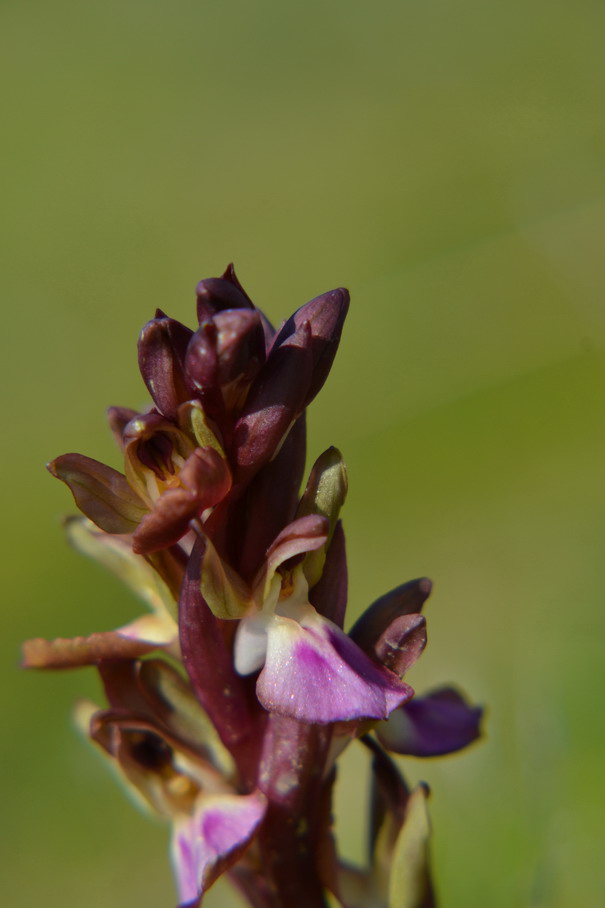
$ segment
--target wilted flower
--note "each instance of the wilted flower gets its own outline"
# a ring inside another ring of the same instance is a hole
[[[139,368],[153,403],[143,412],[112,406],[108,419],[124,458],[123,473],[81,454],[64,454],[49,465],[50,472],[68,485],[84,517],[67,518],[69,541],[123,579],[145,602],[151,611],[114,631],[104,630],[85,638],[28,641],[23,654],[26,667],[49,668],[97,665],[109,705],[79,704],[77,720],[144,806],[168,820],[172,831],[172,855],[181,906],[198,906],[209,886],[224,872],[255,908],[322,908],[329,892],[344,908],[430,908],[434,903],[428,865],[426,787],[411,793],[384,750],[428,757],[460,749],[478,737],[481,711],[447,686],[417,699],[404,677],[426,646],[426,622],[421,610],[432,586],[427,579],[412,581],[379,598],[345,634],[347,575],[344,536],[339,516],[348,486],[342,455],[332,447],[315,461],[302,496],[300,490],[305,461],[305,409],[325,382],[337,349],[350,298],[342,288],[317,297],[293,314],[277,332],[246,295],[231,265],[222,277],[202,281],[197,288],[198,327],[193,331],[159,310],[142,331],[138,346]],[[346,867],[339,859],[332,833],[331,806],[335,759],[357,737],[373,752],[373,797],[370,821],[370,857],[367,869]]]

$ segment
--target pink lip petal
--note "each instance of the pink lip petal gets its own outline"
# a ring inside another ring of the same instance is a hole
[[[299,621],[292,618],[276,615],[268,628],[266,661],[257,683],[257,697],[267,710],[291,717],[303,722],[323,724],[362,718],[384,719],[398,706],[414,695],[412,689],[392,673],[374,664],[337,626],[318,615],[310,606]]]
[[[266,810],[266,799],[259,791],[248,795],[220,795],[205,797],[192,817],[184,817],[175,824],[172,845],[173,860],[181,904],[181,908],[198,905],[202,896],[217,878],[239,859],[264,817]]]

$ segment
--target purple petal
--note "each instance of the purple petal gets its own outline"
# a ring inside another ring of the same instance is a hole
[[[80,510],[99,527],[109,533],[122,534],[133,532],[147,510],[142,500],[131,488],[124,475],[110,467],[86,456],[73,453],[69,453],[59,457],[47,466],[53,476],[60,479],[68,485]]]
[[[393,674],[377,666],[335,625],[319,615],[309,606],[300,622],[277,614],[268,629],[266,663],[257,681],[257,695],[261,703],[267,710],[305,722],[322,724],[361,718],[383,718],[413,695],[412,689]]]
[[[199,900],[216,879],[239,859],[262,821],[266,811],[266,799],[259,791],[249,795],[219,795],[201,799],[199,807],[191,818],[184,818],[175,825],[172,846],[173,860],[181,905],[191,906],[199,904]]]
[[[382,744],[388,749],[396,753],[422,757],[439,756],[457,751],[467,746],[479,737],[481,719],[483,711],[481,707],[471,706],[459,692],[450,687],[444,687],[411,701],[393,713],[388,721],[377,726],[376,733]]]

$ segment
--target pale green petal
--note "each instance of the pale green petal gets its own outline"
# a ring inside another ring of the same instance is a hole
[[[221,559],[211,541],[206,537],[206,549],[202,563],[201,578],[201,592],[204,599],[215,616],[222,619],[241,619],[250,608],[250,593],[249,589],[237,572]]]
[[[329,532],[327,541],[321,549],[309,553],[305,558],[304,571],[310,588],[317,583],[322,573],[328,548],[337,522],[340,510],[345,500],[348,488],[346,468],[340,451],[334,447],[329,447],[316,461],[311,471],[304,494],[301,499],[297,513],[298,518],[312,513],[326,517],[329,522]]]
[[[68,518],[65,525],[67,536],[72,545],[81,552],[96,560],[118,577],[149,606],[158,617],[168,615],[177,621],[177,605],[167,586],[158,574],[143,556],[133,553],[129,538],[109,535],[99,530],[91,521],[84,517],[75,516]]]
[[[389,887],[389,908],[433,908],[434,901],[429,871],[429,849],[430,825],[426,802],[429,790],[421,783],[411,795],[407,805],[405,819],[396,842],[393,854]]]

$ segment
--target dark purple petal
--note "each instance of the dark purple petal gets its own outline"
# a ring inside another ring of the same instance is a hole
[[[225,497],[231,486],[231,475],[225,459],[212,447],[197,448],[188,459],[179,474],[179,486],[163,491],[150,513],[143,519],[133,536],[133,550],[137,553],[150,553],[169,546],[178,541],[188,529],[190,521],[208,508],[216,505]]]
[[[318,583],[313,586],[309,592],[309,600],[319,614],[335,623],[338,627],[343,628],[347,599],[348,586],[345,538],[342,523],[338,521],[330,544],[327,551],[326,559],[321,577]]]
[[[192,335],[191,330],[176,320],[166,317],[151,319],[142,330],[138,344],[139,367],[144,381],[157,408],[169,419],[176,420],[178,407],[184,401],[191,398],[184,369],[186,349]]]
[[[369,652],[373,650],[381,636],[393,621],[401,616],[420,612],[424,603],[430,594],[432,586],[431,582],[427,577],[408,582],[398,587],[376,600],[360,617],[348,633],[365,651]]]
[[[311,376],[312,362],[310,346],[311,333],[308,323],[304,323],[288,340],[272,353],[251,388],[243,411],[235,426],[233,444],[233,458],[238,468],[236,478],[238,482],[248,481],[263,466],[274,457],[292,425],[304,408],[304,401]]]
[[[202,896],[217,878],[239,860],[263,819],[267,808],[266,799],[259,791],[248,795],[232,795],[224,794],[200,798],[198,807],[192,817],[184,817],[175,824],[172,846],[173,861],[182,908],[198,905]]]
[[[254,477],[244,497],[236,503],[230,517],[233,538],[239,536],[238,554],[234,563],[238,564],[241,575],[249,581],[258,570],[268,548],[283,527],[294,519],[305,464],[306,446],[306,431],[304,413],[295,423],[276,457]]]
[[[444,687],[414,699],[393,713],[387,722],[381,723],[376,729],[376,733],[383,746],[396,753],[422,757],[438,756],[455,752],[467,746],[479,737],[483,708],[469,705],[465,698],[456,690],[450,687]]]
[[[109,533],[124,534],[133,531],[147,511],[145,504],[132,489],[124,476],[112,468],[93,459],[78,454],[70,453],[59,457],[46,466],[52,475],[60,479],[68,485],[80,510],[98,526]]]
[[[271,354],[293,336],[305,321],[309,322],[311,329],[312,379],[307,390],[304,406],[308,406],[324,384],[333,362],[338,346],[343,326],[349,307],[349,292],[342,287],[313,299],[298,310],[285,322],[276,335],[271,350]]]
[[[223,631],[223,625],[212,613],[201,593],[200,586],[201,563],[204,552],[204,545],[201,539],[196,544],[190,557],[181,593],[179,616],[180,640],[184,665],[199,701],[213,722],[224,744],[234,754],[239,753],[239,763],[254,759],[254,753],[249,744],[252,730],[247,684],[234,673],[231,650]]]

